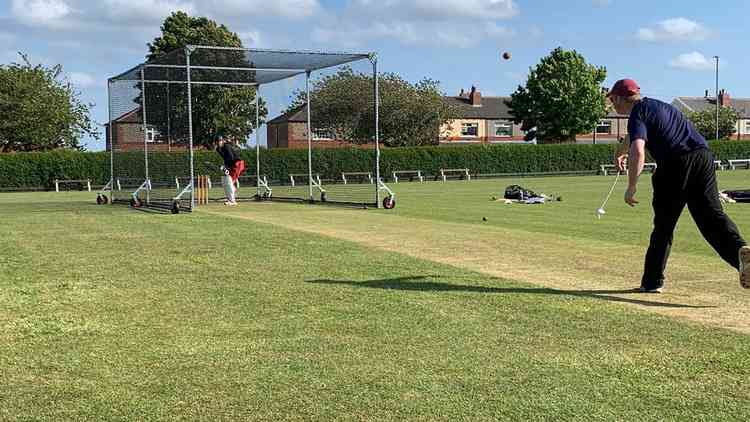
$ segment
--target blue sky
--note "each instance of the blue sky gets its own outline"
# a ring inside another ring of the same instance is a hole
[[[750,13],[750,2],[739,0],[715,2],[684,0],[678,3],[649,0],[227,0],[0,0],[0,64],[16,60],[16,51],[26,52],[35,63],[62,64],[68,78],[80,90],[83,101],[96,103],[92,113],[98,122],[106,121],[106,78],[144,60],[146,44],[158,35],[160,22],[174,9],[210,17],[231,27],[249,47],[346,51],[377,51],[381,70],[393,72],[413,81],[427,77],[441,81],[442,90],[452,95],[475,84],[485,95],[508,95],[524,80],[529,68],[556,46],[578,50],[590,62],[608,68],[607,86],[620,77],[636,78],[646,95],[670,101],[676,96],[699,96],[715,86],[713,56],[720,55],[720,85],[734,97],[750,97],[748,36],[743,24]],[[104,142],[87,141],[88,150],[102,150]],[[505,51],[512,53],[512,61],[501,61],[498,56]]]

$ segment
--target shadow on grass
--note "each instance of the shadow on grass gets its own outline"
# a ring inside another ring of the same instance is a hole
[[[420,281],[431,278],[437,278],[441,276],[411,276],[390,279],[359,281],[322,279],[305,281],[314,284],[347,285],[356,287],[395,290],[430,292],[459,292],[501,294],[526,294],[559,295],[591,298],[615,302],[627,303],[651,307],[680,308],[692,308],[696,309],[715,308],[715,306],[702,306],[670,303],[616,296],[622,294],[639,294],[632,289],[612,290],[566,290],[547,288],[497,287],[489,287],[465,285],[459,285],[430,281]],[[653,294],[639,293],[640,296],[648,295],[653,296]]]

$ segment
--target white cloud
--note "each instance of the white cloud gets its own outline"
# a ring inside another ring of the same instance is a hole
[[[256,16],[260,13],[267,16],[276,16],[297,19],[309,17],[317,13],[322,9],[318,0],[212,0],[202,2],[209,5],[207,7],[198,9],[204,13],[209,13],[216,16],[235,16],[239,15]]]
[[[514,0],[352,0],[344,12],[338,15],[331,15],[312,30],[312,41],[351,48],[376,40],[394,40],[405,45],[437,45],[449,47],[468,48],[490,39],[507,39],[516,36],[515,31],[501,25],[496,21],[515,17],[520,11]]]
[[[122,23],[131,23],[140,24],[141,26],[160,22],[174,11],[183,11],[191,14],[195,10],[195,6],[189,2],[181,0],[104,0],[102,3],[104,13],[113,21],[118,21]]]
[[[98,81],[94,77],[89,74],[81,72],[71,72],[68,76],[69,81],[76,87],[81,88],[89,88],[98,85]]]
[[[361,13],[365,16],[387,16],[393,18],[405,18],[423,20],[454,20],[458,18],[473,18],[483,20],[491,20],[508,19],[518,15],[520,10],[513,0],[382,0],[353,0],[350,6],[352,13]]]
[[[39,26],[53,28],[65,27],[67,24],[66,18],[74,11],[65,0],[12,0],[11,12],[12,16],[22,23],[32,26]]]
[[[248,31],[244,32],[239,32],[238,35],[242,41],[244,46],[247,47],[257,48],[262,46],[262,37],[260,31]]]
[[[671,67],[679,69],[695,71],[700,71],[714,69],[715,65],[713,61],[702,54],[698,52],[693,52],[689,53],[681,54],[670,62]]]
[[[711,34],[702,24],[682,17],[660,21],[654,28],[640,28],[635,36],[642,41],[656,42],[669,41],[698,41],[706,39]]]
[[[505,27],[500,26],[493,22],[488,22],[478,27],[462,24],[446,25],[440,22],[421,22],[394,21],[390,22],[375,22],[359,25],[355,23],[349,23],[334,26],[335,29],[316,27],[312,33],[312,39],[318,43],[334,44],[349,48],[357,47],[374,40],[391,39],[405,45],[435,45],[460,48],[466,48],[474,46],[487,39],[508,39],[515,36],[515,32]]]

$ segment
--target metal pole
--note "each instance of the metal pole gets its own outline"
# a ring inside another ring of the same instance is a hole
[[[111,103],[111,90],[112,80],[108,81],[107,89],[108,105],[107,109],[108,113],[108,133],[110,152],[110,179],[111,183],[110,198],[110,204],[114,203],[115,180],[114,175],[114,152],[113,137],[112,133],[114,129],[112,124]]]
[[[376,172],[375,194],[377,207],[381,208],[379,183],[380,185],[380,158],[379,135],[379,80],[377,66],[377,57],[374,55],[372,61],[373,65],[374,87],[374,104],[375,108],[374,112],[375,116],[375,143],[376,153],[375,174]]]
[[[186,59],[187,87],[188,101],[188,112],[189,134],[189,146],[190,168],[190,179],[191,191],[190,195],[191,205],[191,209],[195,208],[195,190],[194,157],[193,134],[192,103],[191,78],[190,58],[192,51],[191,47],[185,47]]]
[[[594,129],[593,134],[593,144],[596,144],[597,138],[598,123],[597,123]]]
[[[713,57],[716,61],[716,84],[715,88],[716,98],[716,140],[720,139],[719,138],[719,110],[720,106],[719,101],[719,55]]]
[[[141,77],[141,90],[142,88],[141,96],[142,118],[143,121],[142,128],[144,135],[144,151],[145,173],[145,178],[147,182],[149,181],[149,171],[148,152],[148,148],[147,117],[146,103],[145,99],[146,95],[145,73],[143,67],[141,67],[140,75]],[[146,203],[148,204],[150,201],[150,184],[149,182],[146,188]]]
[[[256,154],[256,182],[257,194],[260,198],[261,193],[260,188],[260,158],[259,135],[259,96],[260,86],[259,84],[255,91],[255,97],[254,101],[255,109],[255,132]]]
[[[309,81],[311,72],[307,70],[306,75],[306,89],[307,111],[307,127],[308,149],[308,174],[309,180],[308,179],[309,188],[309,197],[310,201],[313,201],[313,195],[312,164],[312,134],[311,109],[311,105],[310,90]]]

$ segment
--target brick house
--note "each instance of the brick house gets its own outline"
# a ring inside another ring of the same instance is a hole
[[[470,92],[461,91],[458,96],[443,96],[443,101],[454,108],[458,114],[457,118],[441,126],[439,143],[443,145],[483,143],[515,143],[524,142],[525,133],[521,129],[521,125],[513,123],[509,108],[506,103],[511,97],[482,97],[481,93],[473,86]]]
[[[131,151],[144,149],[144,141],[143,122],[141,108],[139,107],[113,120],[112,123],[114,130],[111,138],[112,142],[119,151]],[[174,145],[169,138],[160,134],[157,128],[153,126],[149,126],[146,130],[146,140],[150,151],[168,151],[183,150],[188,147],[179,145]],[[110,123],[105,124],[106,146],[107,151],[111,151],[110,138]]]
[[[750,139],[750,98],[738,98],[732,99],[729,94],[725,90],[721,90],[718,95],[719,107],[731,107],[739,113],[740,118],[738,119],[734,137],[739,140],[746,140]],[[706,91],[704,97],[678,97],[673,100],[672,104],[684,113],[697,112],[709,110],[714,111],[716,107],[716,97],[710,97],[708,91]]]
[[[521,129],[522,125],[513,123],[513,117],[507,104],[511,97],[483,97],[476,87],[472,87],[470,92],[461,91],[457,97],[449,96],[443,97],[444,101],[455,108],[458,112],[459,117],[442,126],[440,132],[440,144],[445,145],[482,143],[497,144],[525,142],[526,132]],[[600,121],[595,133],[581,134],[576,137],[578,143],[613,143],[627,134],[627,116],[610,111],[608,115]]]
[[[308,144],[307,131],[307,106],[303,105],[286,113],[282,114],[267,122],[267,146],[269,149],[276,148],[287,148],[296,149],[307,148]],[[332,148],[353,146],[352,144],[342,140],[337,140],[336,134],[330,131],[314,129],[312,139],[314,147]]]

